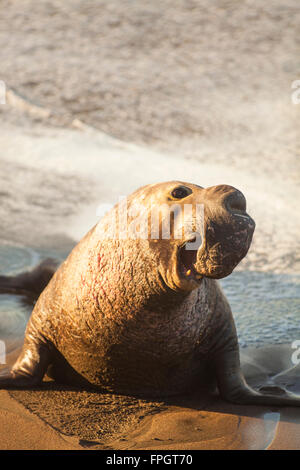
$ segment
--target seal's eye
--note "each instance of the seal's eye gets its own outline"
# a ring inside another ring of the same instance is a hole
[[[172,197],[176,199],[181,199],[187,197],[190,193],[191,195],[192,191],[190,188],[184,186],[180,186],[176,188],[171,192]]]

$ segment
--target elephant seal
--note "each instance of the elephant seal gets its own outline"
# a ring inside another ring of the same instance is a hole
[[[32,387],[40,383],[46,373],[58,382],[80,386],[93,386],[102,391],[143,396],[166,396],[184,393],[209,382],[213,387],[217,385],[220,395],[226,400],[236,403],[282,405],[300,405],[300,398],[290,394],[278,395],[278,390],[267,394],[251,389],[245,382],[240,369],[238,340],[231,309],[216,280],[229,275],[246,254],[251,243],[255,223],[246,212],[246,203],[244,195],[232,186],[222,185],[206,188],[179,181],[173,181],[142,187],[127,198],[125,204],[121,201],[82,239],[55,273],[37,300],[26,329],[23,349],[12,369],[0,375],[0,388]],[[0,281],[2,288],[29,289],[38,277],[39,269],[10,279],[2,277]],[[41,267],[42,286],[46,283],[44,271]]]

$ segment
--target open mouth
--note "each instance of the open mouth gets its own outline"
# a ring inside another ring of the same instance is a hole
[[[198,250],[201,245],[201,240],[197,241],[196,236],[190,240],[185,242],[179,249],[179,270],[181,275],[188,279],[193,279],[198,281],[202,279],[203,276],[196,271],[195,266],[197,260],[197,256]],[[192,244],[193,246],[189,245]]]

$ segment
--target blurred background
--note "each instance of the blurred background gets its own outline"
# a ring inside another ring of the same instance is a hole
[[[243,166],[250,155],[253,160],[253,171],[258,163],[259,170],[266,169],[270,161],[276,163],[278,174],[289,166],[297,147],[299,153],[299,138],[296,144],[296,115],[291,103],[291,83],[300,76],[299,32],[300,9],[298,0],[271,0],[264,2],[257,0],[151,0],[90,0],[13,1],[1,0],[0,37],[2,46],[0,51],[1,79],[25,97],[58,113],[57,124],[67,125],[76,117],[104,132],[126,141],[149,145],[205,161],[208,157],[217,161],[227,156],[231,165]]]
[[[112,0],[16,1],[0,0],[0,78],[7,87],[6,104],[0,104],[0,221],[0,260],[2,272],[14,272],[32,265],[47,254],[63,257],[97,220],[97,208],[103,203],[113,203],[143,184],[174,179],[193,182],[202,186],[225,183],[238,187],[246,195],[249,211],[257,223],[254,241],[248,255],[234,274],[222,282],[233,307],[242,345],[289,341],[300,338],[299,312],[300,308],[299,202],[300,106],[292,102],[293,82],[300,79],[300,5],[298,0],[198,0]]]

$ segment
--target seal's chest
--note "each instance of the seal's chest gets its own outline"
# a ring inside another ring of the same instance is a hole
[[[179,315],[160,314],[149,312],[145,312],[143,318],[131,323],[130,327],[123,336],[123,341],[124,352],[127,350],[135,351],[153,358],[155,360],[170,361],[171,358],[181,357],[186,354],[192,355],[197,347],[203,326],[200,316],[192,312]]]
[[[102,385],[104,375],[109,376],[108,382],[114,385],[114,390],[125,392],[145,393],[149,394],[178,393],[187,390],[196,381],[200,381],[207,363],[199,356],[197,343],[199,334],[195,324],[177,324],[173,322],[166,322],[158,321],[150,324],[145,323],[131,327],[127,334],[123,335],[119,343],[111,346],[105,357],[97,374]]]

